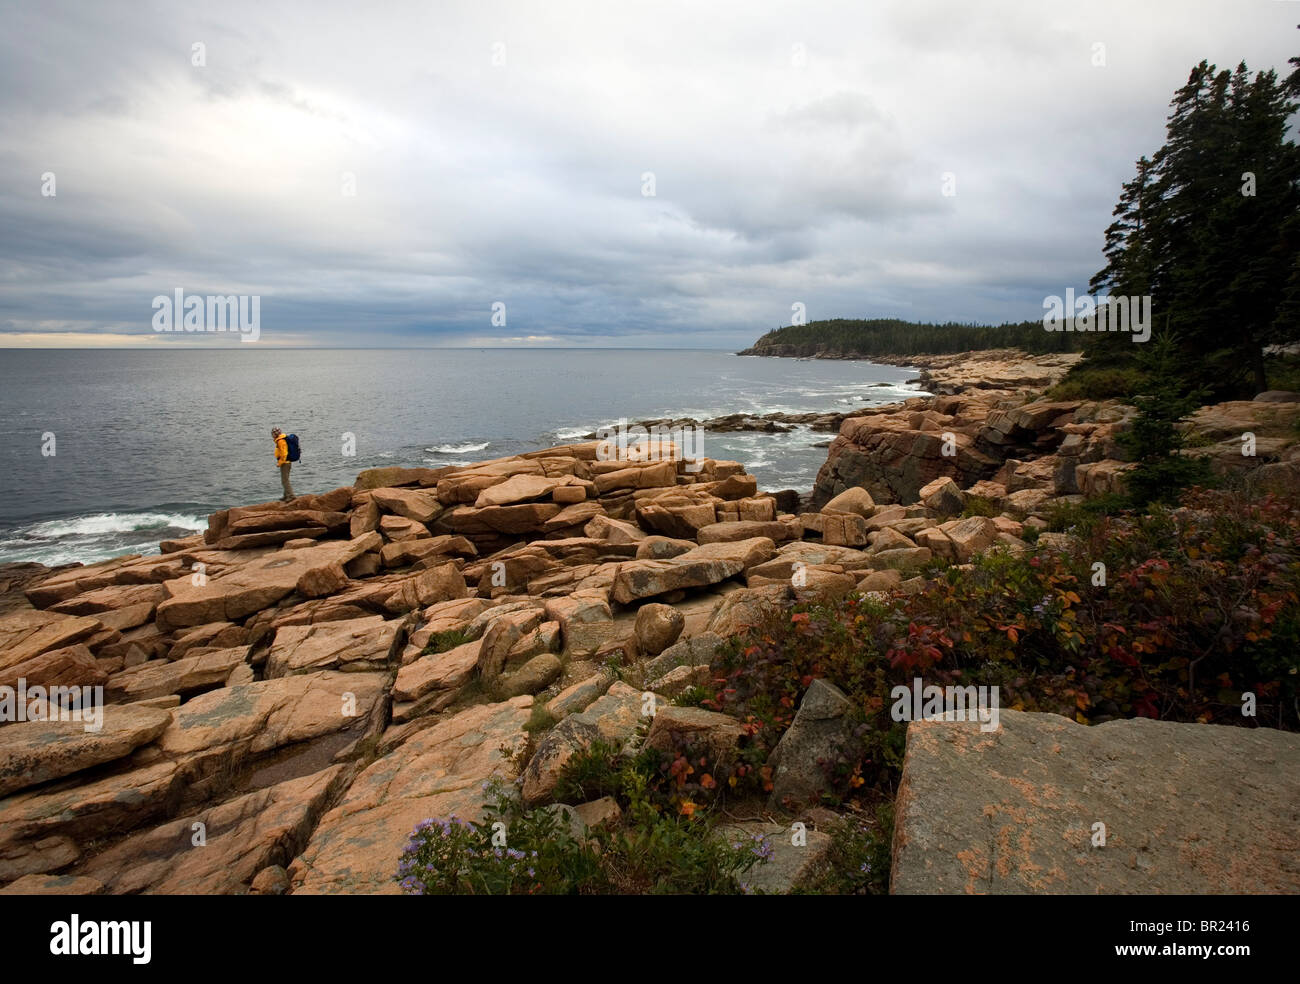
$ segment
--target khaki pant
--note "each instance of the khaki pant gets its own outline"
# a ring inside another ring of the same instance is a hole
[[[283,490],[283,499],[286,501],[295,497],[290,481],[290,477],[291,463],[285,462],[280,467],[280,471]]]

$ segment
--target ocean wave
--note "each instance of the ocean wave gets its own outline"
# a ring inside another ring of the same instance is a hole
[[[587,433],[592,433],[594,429],[588,428],[571,427],[567,428],[560,428],[551,432],[557,441],[564,442],[570,441],[584,437]]]
[[[135,513],[100,513],[34,523],[0,532],[0,562],[33,561],[52,566],[73,562],[91,563],[128,553],[156,553],[159,540],[193,534],[207,528],[207,516],[173,512],[146,511]]]
[[[66,519],[44,521],[14,530],[5,538],[18,537],[29,540],[42,540],[78,536],[100,536],[108,534],[167,529],[204,530],[207,526],[207,515],[198,516],[175,513],[144,512],[140,513],[103,513]]]
[[[487,449],[490,445],[490,440],[477,444],[471,444],[451,445],[447,444],[424,448],[425,451],[432,454],[455,455],[478,452]]]

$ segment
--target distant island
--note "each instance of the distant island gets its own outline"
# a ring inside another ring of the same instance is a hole
[[[969,351],[1016,348],[1031,354],[1043,354],[1080,351],[1080,335],[1045,331],[1041,320],[991,325],[951,322],[940,324],[907,321],[899,319],[851,319],[837,318],[781,327],[767,333],[738,355],[852,360],[924,354],[951,354]]]

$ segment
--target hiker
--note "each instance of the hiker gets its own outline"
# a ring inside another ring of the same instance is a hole
[[[295,498],[290,481],[291,462],[289,441],[278,427],[274,427],[271,431],[276,451],[276,462],[280,471],[283,491],[282,501],[287,502]]]

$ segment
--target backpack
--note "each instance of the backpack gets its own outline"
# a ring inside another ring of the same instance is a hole
[[[287,449],[287,460],[290,462],[296,462],[300,460],[300,451],[299,440],[296,434],[288,434],[285,438]]]

